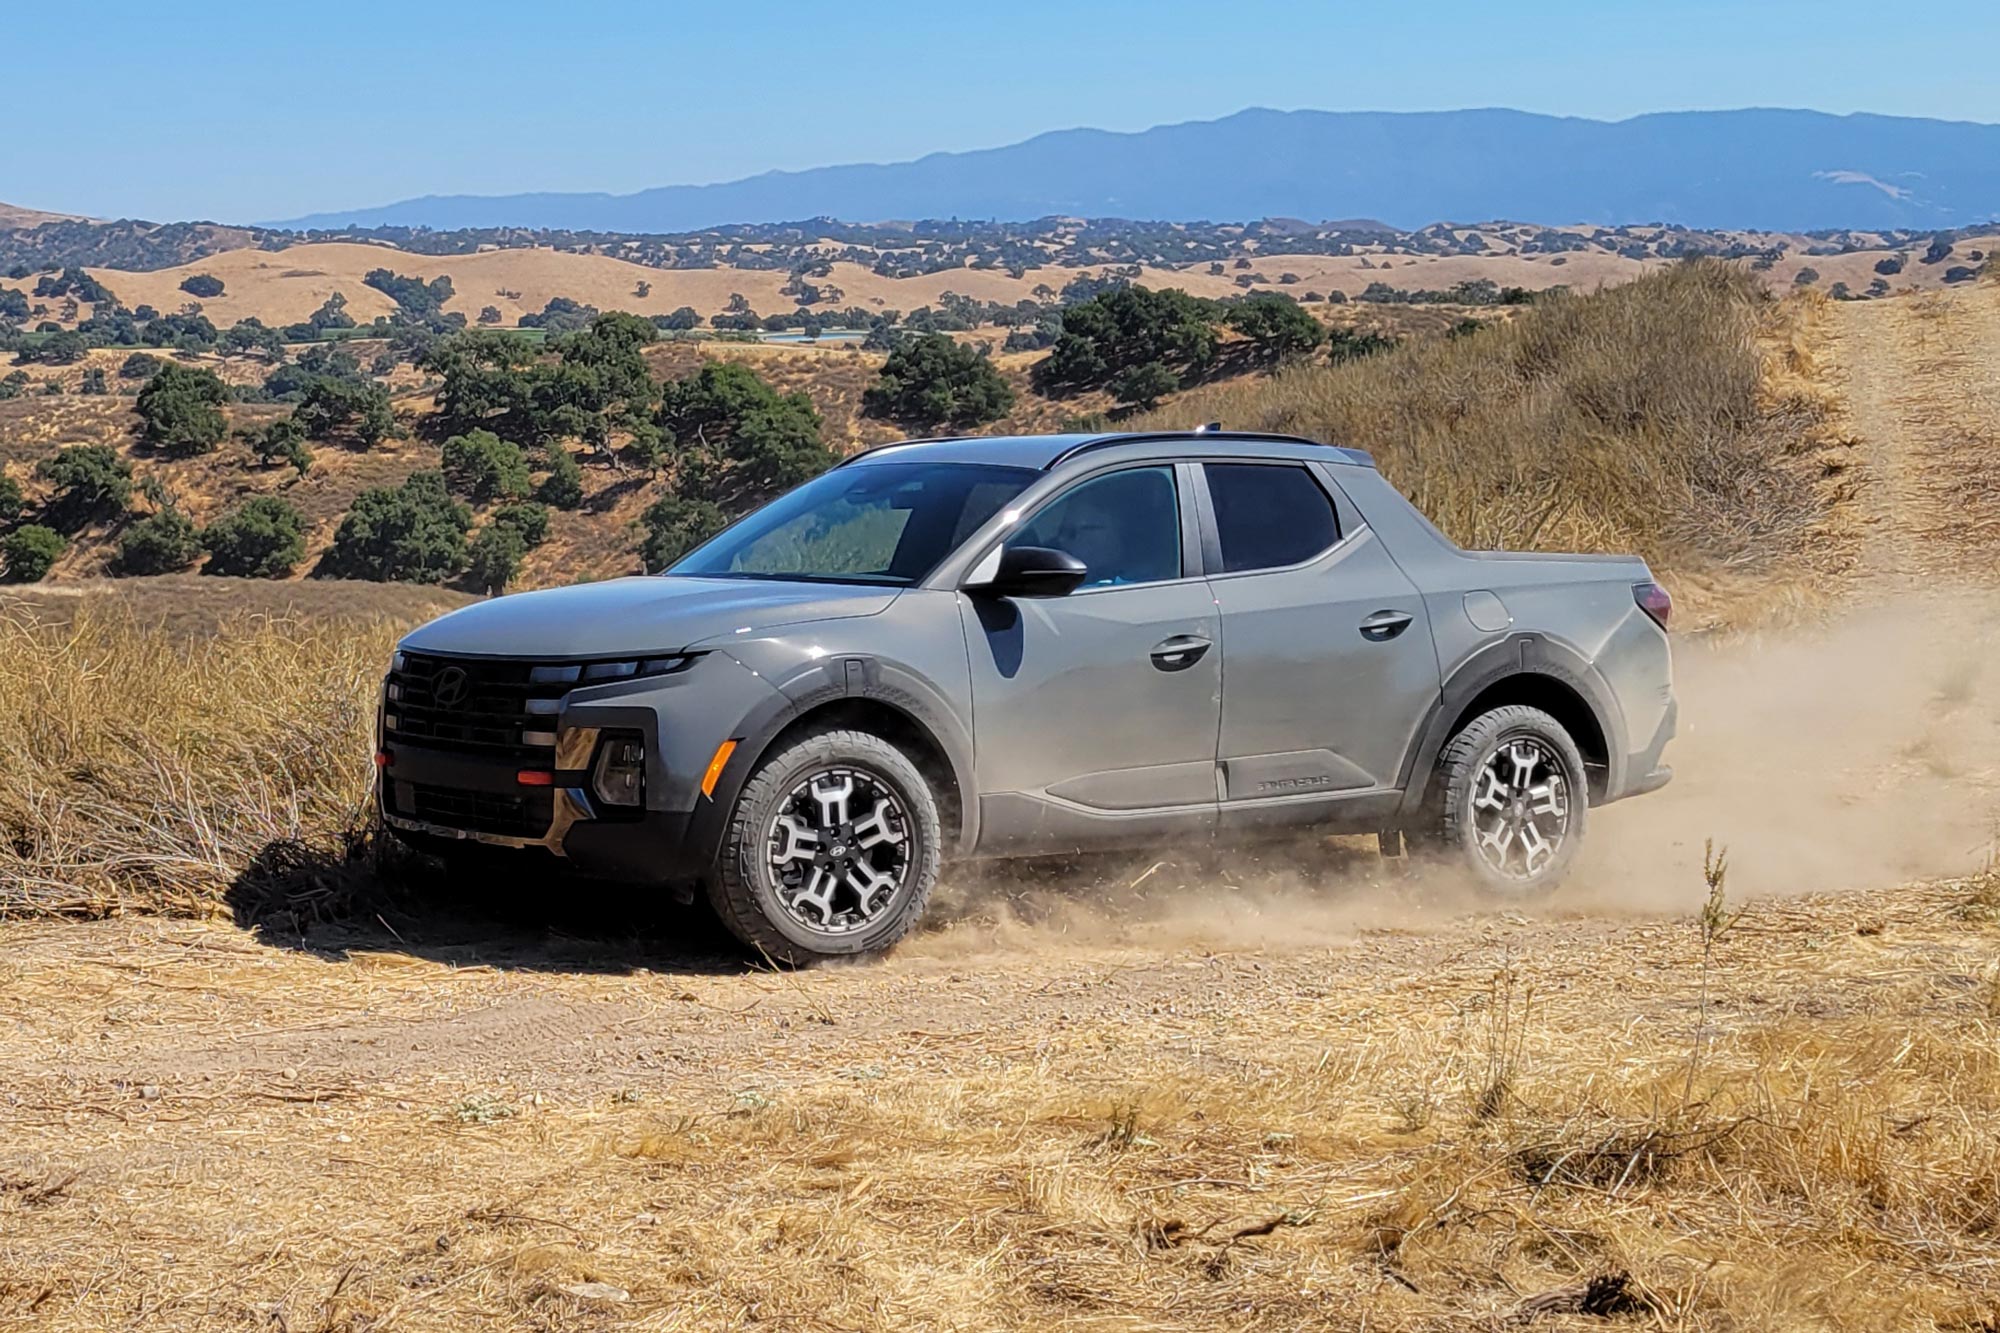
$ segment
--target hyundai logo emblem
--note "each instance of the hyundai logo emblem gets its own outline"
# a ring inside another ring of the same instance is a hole
[[[456,707],[464,702],[468,693],[469,682],[465,669],[451,665],[437,674],[432,685],[433,700],[439,705],[445,707]]]

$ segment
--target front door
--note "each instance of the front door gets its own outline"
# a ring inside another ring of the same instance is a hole
[[[1009,540],[1010,545],[1052,547],[1081,559],[1087,570],[1082,586],[1060,598],[1001,598],[969,591],[960,597],[971,662],[976,761],[981,803],[980,852],[1058,852],[1144,840],[1168,832],[1207,830],[1216,811],[1216,742],[1221,696],[1218,616],[1205,580],[1188,574],[1192,531],[1175,466],[1131,467],[1087,479],[1047,502]]]
[[[1304,822],[1325,818],[1344,804],[1396,786],[1404,756],[1439,695],[1438,665],[1422,598],[1376,537],[1351,514],[1346,532],[1327,488],[1308,466],[1288,463],[1204,463],[1211,585],[1222,619],[1224,688],[1219,747],[1225,823]]]

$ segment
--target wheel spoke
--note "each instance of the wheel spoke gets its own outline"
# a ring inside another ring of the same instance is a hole
[[[874,807],[866,817],[855,822],[852,827],[853,845],[864,850],[885,843],[899,843],[904,835],[892,822],[895,812],[890,802],[884,798],[877,800]]]
[[[848,822],[848,804],[854,792],[854,775],[846,773],[832,773],[815,780],[812,785],[812,797],[820,808],[820,827],[832,828]]]
[[[781,844],[771,852],[774,865],[785,865],[795,861],[812,861],[815,854],[821,850],[822,844],[819,833],[796,815],[780,813],[774,827]]]

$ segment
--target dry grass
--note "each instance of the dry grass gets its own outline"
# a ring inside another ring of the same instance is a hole
[[[923,937],[890,964],[795,975],[701,975],[673,945],[576,945],[567,957],[438,947],[422,922],[290,953],[208,926],[13,927],[0,979],[18,1019],[1,1037],[0,1312],[45,1327],[373,1329],[546,1328],[1485,1330],[1622,1326],[1678,1330],[1986,1330],[2000,1313],[2000,1039],[1993,1008],[1993,928],[1960,912],[1976,885],[1757,906],[1716,944],[1705,976],[1696,924],[1429,921],[1423,933],[1374,932],[1352,949],[1297,940],[1256,954],[1089,948],[1044,935],[1032,951],[985,958],[977,929]],[[1702,986],[1709,1017],[1691,1078]]]
[[[219,910],[228,887],[275,843],[335,856],[353,843],[365,825],[374,695],[396,632],[390,621],[227,614],[208,634],[165,628],[128,600],[85,596],[0,600],[0,914],[106,915],[136,910],[204,915]],[[185,626],[191,608],[175,607],[177,621]]]
[[[1808,397],[1768,395],[1760,334],[1792,312],[1776,310],[1749,276],[1719,263],[1682,265],[1592,296],[1550,298],[1519,318],[1459,339],[1420,342],[1385,355],[1331,368],[1310,367],[1186,396],[1141,424],[1180,426],[1209,418],[1239,429],[1270,429],[1365,446],[1387,476],[1457,541],[1474,548],[1637,551],[1663,569],[1772,571],[1797,556],[1823,518],[1823,504],[1798,456],[1807,450],[1819,411]]]

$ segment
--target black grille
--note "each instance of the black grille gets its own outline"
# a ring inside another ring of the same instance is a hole
[[[529,713],[530,700],[555,701],[575,685],[573,681],[536,682],[530,679],[538,663],[455,659],[406,652],[402,668],[389,676],[396,696],[385,701],[385,712],[394,725],[387,728],[387,736],[436,748],[516,758],[524,762],[547,762],[552,746],[539,738],[533,744],[523,738],[526,732],[554,733],[556,713]]]
[[[548,788],[529,789],[517,794],[468,791],[395,780],[388,786],[396,815],[466,831],[525,838],[542,838],[548,831],[553,819],[553,792]]]

